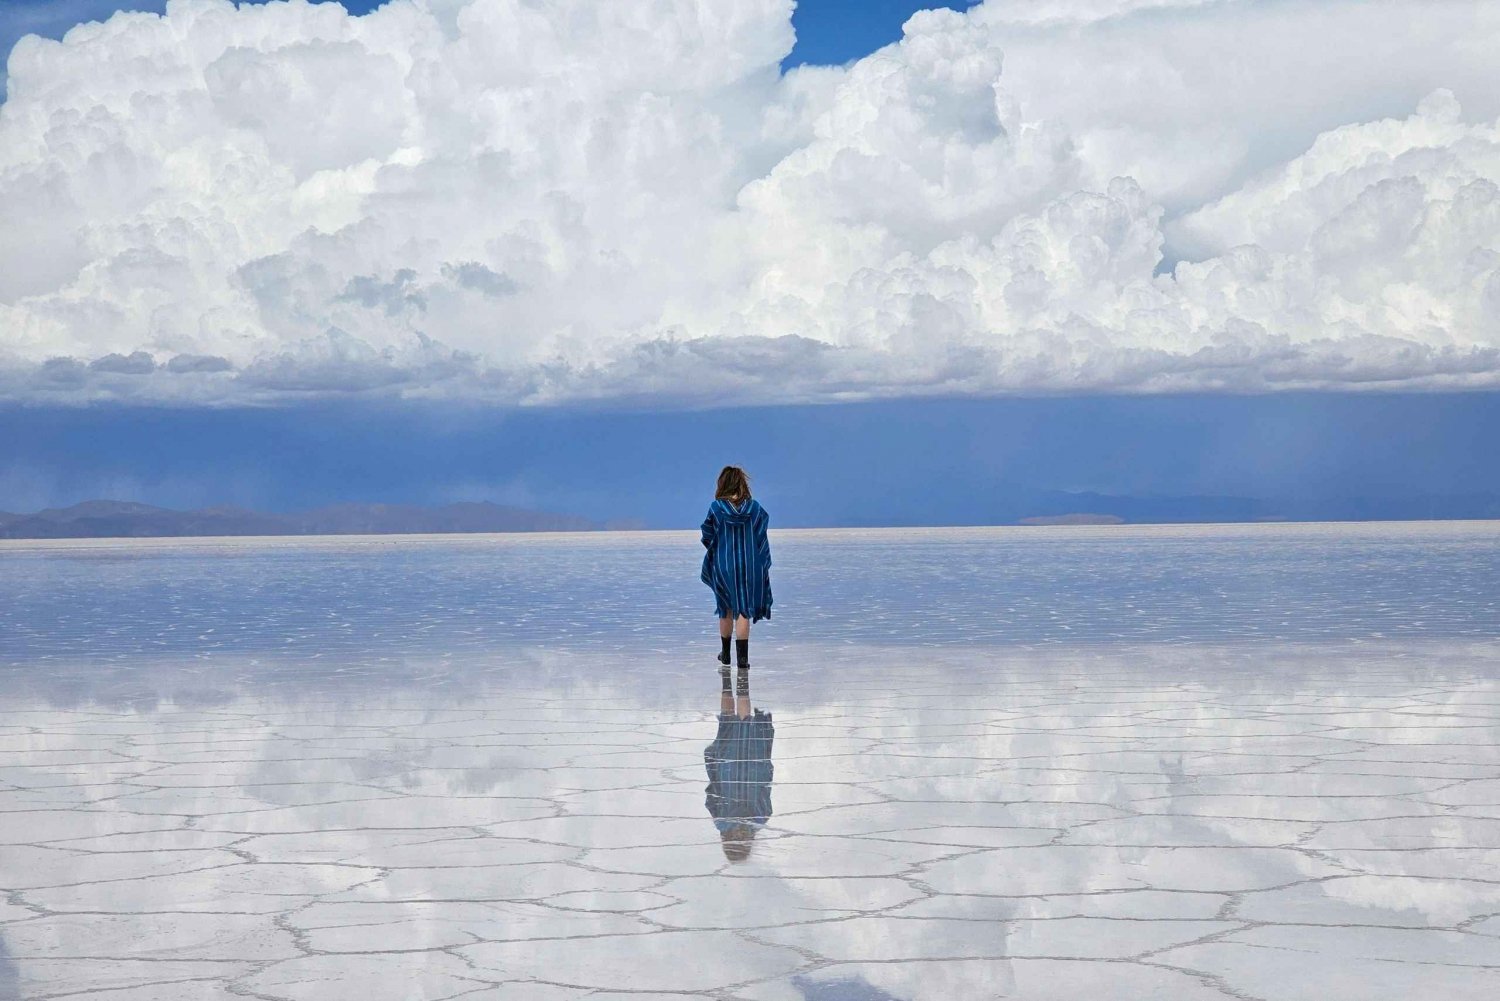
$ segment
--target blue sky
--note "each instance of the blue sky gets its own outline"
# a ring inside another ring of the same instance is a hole
[[[1500,514],[1500,468],[1487,455],[1500,430],[1500,394],[1347,395],[1298,394],[1272,397],[1177,396],[925,401],[664,412],[328,404],[284,409],[175,410],[154,408],[0,410],[0,439],[9,442],[0,476],[0,509],[31,509],[104,495],[188,508],[223,503],[290,511],[348,500],[431,504],[481,499],[605,519],[640,518],[653,527],[692,525],[707,501],[720,464],[743,463],[779,525],[979,524],[1074,511],[1120,514],[1136,521],[1273,516],[1340,518]],[[1056,497],[1057,492],[1135,498],[1134,503]]]
[[[0,509],[28,509],[104,495],[187,507],[227,502],[282,510],[331,502],[481,499],[676,525],[723,460],[751,465],[791,523],[967,523],[1113,503],[1129,516],[1350,516],[1485,512],[1500,484],[1481,456],[1500,427],[1500,60],[1500,26],[1480,0],[1351,4],[1344,0],[993,0],[922,12],[919,3],[753,0],[734,3],[436,0],[415,4],[287,5],[193,6],[15,49],[0,127]],[[11,0],[0,5],[0,49],[30,30],[52,38],[121,6],[99,0]]]
[[[915,11],[938,5],[902,0],[800,0],[792,20],[797,32],[797,45],[782,65],[791,66],[803,64],[838,64],[873,51],[900,38],[902,25]],[[942,5],[962,11],[973,5],[974,0],[952,0]]]

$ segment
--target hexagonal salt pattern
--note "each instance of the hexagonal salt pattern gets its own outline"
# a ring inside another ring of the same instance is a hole
[[[0,544],[0,998],[86,997],[124,1001],[216,1001],[220,999],[594,1001],[951,1001],[955,999],[1489,999],[1500,989],[1500,527],[1408,526],[780,533],[776,617],[755,630],[751,674],[721,679],[689,535]]]

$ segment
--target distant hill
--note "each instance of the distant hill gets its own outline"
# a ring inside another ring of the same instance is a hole
[[[301,534],[354,534],[589,531],[602,527],[581,517],[505,507],[485,502],[451,504],[435,508],[401,505],[367,504],[344,504],[322,508],[292,516]]]
[[[1032,516],[1019,519],[1019,524],[1037,526],[1100,525],[1116,525],[1124,523],[1124,519],[1116,514],[1071,513],[1067,514]]]
[[[1169,523],[1236,523],[1290,521],[1324,521],[1484,519],[1500,518],[1500,495],[1481,493],[1458,495],[1416,495],[1408,497],[1266,498],[1202,495],[1172,496],[1136,496],[1052,491],[1029,494],[1019,490],[1013,495],[998,497],[992,523],[1050,524],[1089,523],[1078,519],[1100,517],[1136,524]],[[1084,516],[1077,512],[1099,512]]]
[[[595,523],[580,517],[497,505],[485,502],[457,503],[439,507],[375,504],[345,504],[290,514],[273,514],[232,507],[220,507],[183,511],[130,502],[94,500],[63,508],[50,508],[31,514],[0,513],[0,538],[19,539],[70,538],[381,534],[472,533],[500,532],[589,531],[610,528],[628,529],[642,527],[634,522]]]

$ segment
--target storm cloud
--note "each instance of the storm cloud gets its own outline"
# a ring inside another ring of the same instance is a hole
[[[60,43],[27,36],[11,52],[0,146],[0,399],[220,404],[367,395],[532,403],[603,399],[751,403],[930,395],[1500,386],[1500,10],[1479,2],[990,1],[965,12],[919,12],[899,42],[842,67],[778,68],[793,42],[790,0],[558,0],[397,0],[357,18],[332,5],[175,0],[163,15],[127,13],[72,29]]]

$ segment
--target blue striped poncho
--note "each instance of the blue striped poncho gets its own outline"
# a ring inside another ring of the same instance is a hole
[[[757,828],[766,824],[772,813],[771,786],[774,770],[772,760],[774,726],[770,712],[756,709],[752,717],[741,719],[731,714],[719,714],[717,738],[703,751],[708,780],[705,805],[721,833],[737,827]]]
[[[702,542],[707,551],[702,564],[701,579],[714,591],[717,617],[723,618],[732,614],[758,621],[771,615],[772,598],[769,571],[772,562],[767,531],[769,521],[768,513],[752,498],[735,505],[717,498],[712,504],[702,525]]]

